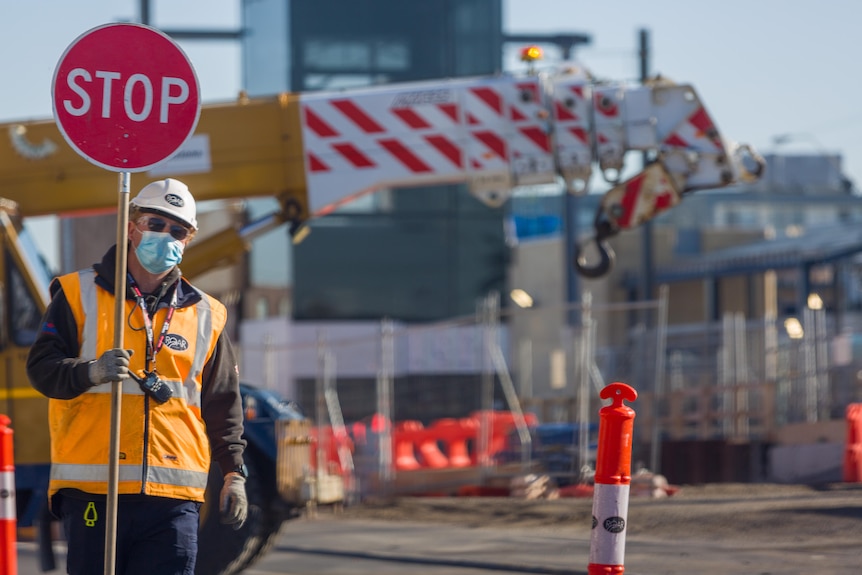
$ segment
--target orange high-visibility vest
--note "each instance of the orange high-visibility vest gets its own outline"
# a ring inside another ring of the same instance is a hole
[[[133,379],[122,381],[122,405],[120,420],[118,494],[143,494],[203,502],[210,463],[210,447],[201,415],[201,377],[204,366],[211,356],[226,322],[226,310],[220,302],[201,292],[202,299],[196,305],[175,309],[165,342],[156,356],[155,366],[161,380],[171,388],[173,395],[164,405],[147,396]],[[49,412],[52,461],[48,496],[65,487],[96,494],[107,494],[109,458],[112,382],[95,386],[72,400],[49,399]],[[59,280],[77,324],[80,358],[95,359],[113,346],[115,302],[113,294],[96,285],[94,269],[63,275]],[[122,321],[124,325],[124,348],[134,350],[129,369],[139,376],[143,376],[146,360],[147,338],[142,311],[133,300],[126,300]],[[157,311],[153,320],[154,335],[157,339],[168,311],[166,307]]]

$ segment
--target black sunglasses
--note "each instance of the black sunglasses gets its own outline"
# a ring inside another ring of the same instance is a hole
[[[178,224],[170,224],[163,218],[156,216],[145,216],[138,221],[147,226],[148,231],[160,233],[165,233],[167,227],[167,231],[175,240],[183,241],[188,238],[191,232],[188,228]]]

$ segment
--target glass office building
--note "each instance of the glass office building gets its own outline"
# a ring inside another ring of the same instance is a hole
[[[477,299],[493,290],[504,291],[508,251],[505,231],[506,209],[489,209],[472,197],[463,185],[403,190],[387,190],[315,223],[309,238],[291,249],[284,230],[256,242],[250,267],[252,287],[279,287],[269,284],[281,277],[293,287],[292,315],[297,319],[369,319],[387,317],[409,321],[430,321],[474,312]],[[397,82],[491,74],[501,71],[503,42],[501,0],[440,0],[417,2],[398,0],[244,0],[243,5],[243,56],[245,89],[251,97],[287,92],[330,90]],[[272,256],[292,251],[292,258]],[[276,268],[283,264],[288,271],[281,275]]]
[[[272,94],[281,91],[302,91],[344,88],[405,81],[494,73],[501,69],[502,34],[501,0],[437,0],[421,2],[398,0],[244,0],[243,5],[243,25],[245,32],[243,43],[244,85],[250,95]]]

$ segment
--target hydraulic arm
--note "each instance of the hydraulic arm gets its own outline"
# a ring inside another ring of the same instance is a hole
[[[686,193],[757,179],[764,162],[750,147],[736,145],[722,135],[692,86],[657,80],[642,84],[597,81],[580,68],[557,73],[485,77],[394,84],[347,91],[292,94],[204,106],[196,132],[172,157],[143,175],[149,180],[168,176],[182,178],[200,200],[277,197],[281,209],[260,221],[192,244],[183,266],[191,274],[233,261],[257,234],[287,222],[294,233],[309,219],[324,216],[340,205],[366,193],[392,186],[406,187],[463,181],[482,202],[499,207],[517,186],[563,182],[568,193],[584,194],[599,175],[611,184],[596,215],[594,237],[600,260],[589,266],[580,249],[573,265],[587,277],[598,277],[609,271],[614,257],[606,240],[621,231],[633,228],[677,204]],[[15,202],[22,216],[110,211],[116,203],[117,175],[89,164],[66,145],[52,121],[0,124],[9,137],[0,141],[0,195]],[[624,178],[629,151],[649,159],[639,171]]]

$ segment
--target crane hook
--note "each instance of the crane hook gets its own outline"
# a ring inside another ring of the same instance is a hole
[[[587,278],[597,278],[607,274],[615,262],[615,254],[607,239],[618,233],[619,229],[615,227],[601,208],[596,214],[594,224],[595,236],[580,245],[576,243],[574,249],[573,266],[578,273]],[[599,256],[599,261],[593,266],[587,265],[583,247],[591,241],[595,243],[595,248]]]
[[[601,239],[595,237],[580,245],[576,244],[573,261],[573,265],[576,271],[581,275],[588,278],[597,278],[606,274],[612,268],[615,258],[615,253],[605,239]],[[596,264],[591,266],[586,264],[586,258],[582,252],[582,246],[590,241],[595,242],[596,248],[599,255],[599,260]]]

